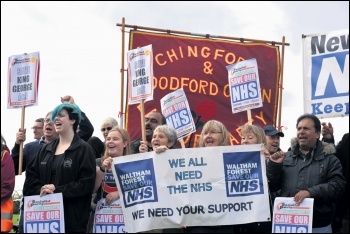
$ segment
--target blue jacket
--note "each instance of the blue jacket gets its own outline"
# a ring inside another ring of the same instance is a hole
[[[25,171],[27,165],[38,153],[44,144],[46,144],[45,140],[44,142],[44,138],[43,136],[40,140],[36,140],[32,142],[30,142],[24,145],[23,150],[23,156],[22,171]],[[12,158],[14,162],[15,170],[16,175],[18,175],[19,163],[19,155],[20,145],[15,143],[14,147],[13,147],[11,152],[12,154]]]

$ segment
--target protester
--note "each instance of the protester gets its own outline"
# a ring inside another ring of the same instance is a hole
[[[102,158],[96,159],[97,168],[96,169],[96,178],[93,193],[96,193],[93,200],[92,210],[91,210],[88,228],[88,232],[91,232],[93,224],[96,204],[101,198],[105,198],[107,204],[111,204],[120,198],[120,196],[116,185],[112,171],[112,166],[113,158],[131,154],[130,145],[130,139],[128,134],[126,130],[117,126],[109,130],[106,140],[105,145],[106,149]],[[108,178],[113,177],[111,180],[105,181],[105,173],[109,174]]]
[[[241,145],[256,144],[263,144],[266,146],[267,142],[264,130],[260,127],[255,125],[245,125],[240,127]],[[271,233],[272,222],[271,219],[264,222],[256,222],[244,224],[239,224],[234,226],[235,232],[238,233],[254,233],[258,232],[263,233]],[[271,201],[269,201],[270,203],[270,207],[271,205]],[[271,212],[270,215],[271,217]]]
[[[14,204],[12,200],[12,195],[14,190],[15,184],[15,174],[13,162],[4,138],[1,133],[1,232],[10,232],[13,226],[12,216],[14,208]]]
[[[44,135],[38,140],[25,144],[23,149],[22,162],[22,171],[25,171],[27,165],[38,153],[42,146],[55,140],[59,136],[56,132],[53,124],[50,120],[51,112],[48,112],[43,120],[44,124]],[[25,141],[26,137],[26,130],[20,128],[16,135],[16,139],[15,144],[11,151],[12,157],[14,162],[16,175],[18,175],[19,167],[19,159],[20,143]],[[80,130],[78,131],[80,138],[86,141],[92,136],[94,129],[91,123],[85,113],[81,111],[82,120],[79,125]],[[68,100],[68,102],[74,104],[74,100],[72,96],[67,95],[63,97],[62,96],[61,101]]]
[[[345,192],[345,180],[342,171],[341,163],[334,154],[336,151],[334,145],[322,142],[319,140],[321,133],[321,122],[315,115],[309,114],[304,114],[299,117],[296,124],[297,134],[296,138],[291,141],[291,150],[283,154],[278,152],[271,156],[267,164],[267,175],[271,191],[276,191],[281,189],[281,197],[294,197],[295,202],[299,204],[306,198],[314,198],[312,233],[332,233],[331,221],[334,216],[334,211],[333,207],[338,198]]]
[[[58,137],[58,136],[52,123],[51,123],[49,117],[50,119],[51,112],[48,112],[43,121],[44,123],[44,135],[42,136],[40,140],[35,140],[37,141],[30,142],[24,145],[22,159],[22,171],[25,171],[26,169],[27,164],[36,156],[44,144],[50,143],[52,141]],[[19,169],[19,157],[20,143],[26,140],[26,133],[25,129],[19,129],[19,132],[16,133],[16,139],[14,147],[12,149],[12,157],[14,162],[16,175],[18,175]]]
[[[220,122],[216,120],[210,120],[204,124],[199,140],[199,147],[209,147],[222,146],[226,146],[230,145],[230,134],[224,125]],[[222,225],[220,226],[194,226],[186,227],[186,233],[234,233],[234,225]],[[215,157],[215,155],[212,156]]]
[[[23,153],[22,168],[26,169],[26,165],[36,157],[40,150],[44,145],[49,143],[58,138],[58,134],[57,134],[53,124],[50,120],[51,115],[51,111],[46,114],[44,121],[44,136],[38,141],[27,143],[23,149]],[[16,135],[16,142],[14,147],[12,150],[12,157],[14,161],[16,174],[17,174],[18,170],[19,160],[19,142],[25,139],[25,135],[21,134],[24,132],[20,131]],[[23,213],[24,207],[22,201],[21,210],[19,224],[18,233],[24,233],[23,220]]]
[[[151,140],[152,142],[153,133],[155,129],[158,125],[165,125],[166,123],[166,118],[160,112],[156,111],[152,111],[145,116],[145,132],[147,144],[148,148],[147,151],[152,151],[152,145]],[[142,139],[138,139],[140,140],[133,141],[131,144],[131,153],[133,154],[140,153],[139,148],[141,144]]]
[[[40,140],[43,135],[44,129],[43,131],[44,122],[44,118],[39,118],[35,120],[33,127],[30,128],[33,130],[34,138],[36,140]]]
[[[261,127],[254,125],[245,125],[240,128],[241,144],[241,145],[252,144],[262,144],[266,145],[266,139],[264,131]]]
[[[50,120],[54,125],[59,137],[49,144],[44,145],[37,156],[28,164],[26,172],[26,179],[24,184],[23,193],[24,196],[38,195],[42,196],[53,193],[62,193],[63,199],[65,227],[65,232],[85,232],[89,216],[91,198],[96,174],[95,157],[92,148],[83,140],[78,136],[77,129],[82,118],[81,111],[77,105],[65,102],[56,107],[52,112]]]
[[[105,144],[100,140],[101,139],[95,136],[92,136],[87,142],[92,148],[94,150],[95,156],[96,159],[101,157],[103,154],[105,150]]]
[[[210,120],[202,127],[202,131],[199,140],[198,147],[205,147],[220,146],[224,146],[231,145],[230,142],[230,134],[227,130],[225,126],[219,121],[215,120]]]
[[[328,124],[325,122],[320,123],[322,124],[322,141],[335,144],[335,141],[333,133],[334,131],[332,124],[329,122]]]
[[[58,134],[55,129],[53,122],[50,121],[51,115],[51,111],[46,114],[44,121],[44,136],[38,141],[27,143],[24,147],[23,151],[23,155],[22,166],[24,172],[27,165],[39,152],[42,147],[46,144],[50,143],[54,140],[58,138]],[[16,142],[14,147],[12,150],[12,157],[14,161],[16,174],[18,174],[19,156],[19,152],[20,142],[25,140],[25,130],[24,132],[20,130],[16,135]],[[90,122],[86,116],[82,111],[81,113],[82,119],[80,123],[81,129],[80,131],[77,131],[79,135],[82,139],[93,134],[93,128]],[[19,227],[18,232],[22,233],[24,232],[23,225],[23,204],[21,207],[21,213],[19,223]],[[72,101],[72,97],[68,99]]]
[[[94,131],[94,128],[90,121],[86,115],[82,110],[81,112],[81,121],[79,124],[77,130],[76,128],[76,132],[78,132],[80,138],[85,141],[88,141],[92,135]],[[73,97],[69,95],[65,95],[64,97],[61,97],[61,101],[62,103],[67,102],[72,103],[70,104],[76,104]]]
[[[336,208],[335,217],[333,218],[332,225],[333,233],[337,233],[341,232],[345,233],[349,233],[349,199],[348,201],[349,193],[349,133],[345,133],[342,138],[340,142],[336,146],[336,155],[340,162],[342,166],[343,174],[345,178],[346,182],[346,191],[344,196],[340,197],[336,203]],[[323,136],[322,141],[334,143],[333,127],[331,123],[327,123],[323,122],[322,125],[322,134]]]
[[[266,138],[266,148],[269,154],[268,157],[269,157],[277,152],[283,153],[282,152],[280,148],[280,137],[284,137],[284,133],[279,131],[274,127],[270,125],[268,125],[263,128]],[[270,192],[270,206],[271,218],[273,214],[273,209],[274,201],[276,197],[280,196],[280,192],[279,190],[274,192]],[[272,223],[271,221],[271,225],[268,229],[270,233],[272,229]]]
[[[92,148],[95,154],[96,164],[99,168],[100,159],[103,155],[105,150],[105,143],[101,141],[98,137],[94,136],[92,136],[87,142]],[[93,215],[90,214],[88,224],[87,232],[90,233],[92,232],[93,218],[94,218]],[[96,193],[94,193],[92,194],[91,205],[91,209],[90,213],[92,212],[94,214],[96,206],[95,202],[94,204],[94,199],[96,195]],[[96,173],[98,172],[98,168],[96,168]]]
[[[284,137],[284,133],[279,131],[274,127],[270,125],[263,127],[264,132],[266,137],[266,148],[268,151],[270,155],[271,155],[277,152],[277,151],[281,151],[280,146],[280,137]]]
[[[152,146],[152,150],[158,153],[164,152],[165,150],[170,149],[176,148],[177,136],[176,130],[173,128],[169,126],[165,125],[158,125],[154,131],[153,136],[151,142]],[[148,147],[147,142],[145,142],[141,141],[141,144],[139,148],[139,152],[141,153],[148,152]]]
[[[177,136],[176,130],[173,128],[169,126],[165,125],[160,125],[155,128],[151,142],[152,146],[152,150],[156,152],[156,153],[160,153],[164,152],[168,149],[172,149],[176,148]],[[144,233],[184,233],[184,229],[180,227],[181,228],[172,228],[158,229],[154,229],[149,231],[141,232]],[[139,148],[139,152],[141,153],[148,152],[148,147],[147,142],[145,142],[141,141],[141,144]]]
[[[108,117],[102,121],[101,125],[101,129],[100,129],[103,135],[103,136],[105,140],[107,136],[109,131],[114,127],[117,127],[118,126],[118,122],[115,118],[111,117]]]
[[[108,185],[103,182],[105,172],[109,172],[112,173],[112,168],[111,168],[114,157],[117,157],[130,154],[130,139],[128,134],[126,130],[118,127],[113,127],[109,132],[106,138],[106,149],[102,158],[96,160],[98,164],[97,176],[96,177],[94,192],[98,191],[95,198],[95,203],[101,199],[101,190],[105,193],[102,195],[106,198],[106,202],[109,204],[120,198],[115,182],[111,185]],[[109,188],[114,187],[114,192],[108,191],[110,192],[104,190],[106,185]]]

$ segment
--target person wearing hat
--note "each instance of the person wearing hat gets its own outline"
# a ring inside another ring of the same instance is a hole
[[[280,147],[280,137],[284,137],[284,133],[283,132],[279,132],[275,127],[271,125],[266,125],[268,126],[263,127],[264,133],[265,131],[266,143],[266,148],[271,156],[277,152],[282,151],[279,147]],[[273,213],[273,209],[274,201],[276,197],[280,196],[280,190],[274,192],[270,192],[270,203],[271,211],[270,209],[271,215],[272,217]],[[272,226],[271,227],[270,231],[272,228]],[[272,225],[272,221],[271,224]]]
[[[271,156],[272,155],[278,151],[281,151],[280,146],[280,137],[284,137],[284,133],[283,132],[279,132],[276,128],[271,125],[270,125],[263,127],[264,133],[265,131],[266,141],[266,147]]]

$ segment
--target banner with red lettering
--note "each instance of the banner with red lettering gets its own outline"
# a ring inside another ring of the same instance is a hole
[[[223,122],[231,134],[231,144],[240,144],[240,138],[238,132],[239,127],[249,121],[246,112],[233,114],[231,110],[230,95],[226,66],[241,61],[253,58],[257,60],[263,103],[263,107],[252,110],[252,123],[261,126],[270,124],[275,125],[277,113],[278,95],[278,79],[280,72],[280,64],[279,47],[261,43],[247,43],[213,39],[146,32],[134,30],[130,32],[129,50],[152,44],[154,59],[154,92],[153,101],[145,102],[145,113],[155,110],[160,111],[160,99],[169,93],[182,87],[185,92],[197,130],[196,135],[192,134],[183,139],[187,147],[192,147],[196,142],[203,126],[208,120],[215,119]],[[126,127],[132,140],[141,139],[140,122],[140,105],[128,105],[126,112]]]
[[[65,233],[64,209],[63,204],[63,198],[62,193],[55,193],[51,194],[47,194],[44,196],[37,195],[31,196],[24,196],[24,233]]]
[[[274,202],[273,211],[273,220],[272,233],[312,233],[313,211],[314,202],[314,198],[305,198],[302,202],[298,204],[295,202],[293,197],[276,197]]]

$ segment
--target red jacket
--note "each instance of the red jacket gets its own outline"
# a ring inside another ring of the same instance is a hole
[[[14,190],[15,182],[15,175],[14,164],[11,156],[9,152],[10,151],[6,151],[4,157],[1,161],[1,205],[5,202],[10,198],[12,197],[12,194]],[[1,156],[2,154],[4,152],[1,152]]]

